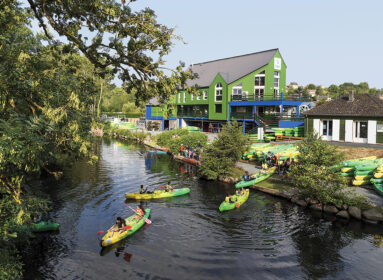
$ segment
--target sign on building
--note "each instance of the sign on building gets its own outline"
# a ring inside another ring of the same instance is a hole
[[[281,70],[281,58],[274,57],[274,69],[277,70]]]

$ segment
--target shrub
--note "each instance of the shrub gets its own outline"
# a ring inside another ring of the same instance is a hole
[[[207,140],[207,135],[203,133],[199,132],[194,132],[192,133],[185,134],[176,138],[172,138],[167,147],[169,148],[170,152],[174,153],[178,153],[179,149],[182,143],[184,146],[188,145],[192,147],[196,148],[199,140],[202,148],[206,146]]]
[[[165,131],[161,133],[157,136],[157,144],[162,147],[166,147],[169,148],[171,140],[175,138],[172,137],[178,135],[178,137],[180,137],[184,135],[188,135],[189,133],[189,131],[182,129],[175,129],[173,130]]]
[[[205,152],[202,156],[202,162],[200,170],[200,177],[210,180],[215,180],[221,177],[231,176],[235,167],[236,163],[247,149],[247,137],[242,132],[242,126],[235,122],[225,126],[223,130],[219,135],[217,140],[207,147]]]
[[[340,205],[344,204],[355,205],[359,205],[364,203],[365,199],[346,191],[346,186],[340,174],[331,170],[330,167],[339,163],[342,155],[336,148],[323,141],[317,134],[310,134],[302,142],[298,144],[298,150],[300,153],[297,158],[298,164],[292,166],[290,173],[293,185],[295,185],[299,190],[300,195],[303,197],[308,197],[317,200],[323,204],[327,204]]]

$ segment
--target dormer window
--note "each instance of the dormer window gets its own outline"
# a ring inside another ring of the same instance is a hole
[[[221,83],[217,83],[215,87],[215,101],[217,102],[222,101],[222,92],[223,88]]]

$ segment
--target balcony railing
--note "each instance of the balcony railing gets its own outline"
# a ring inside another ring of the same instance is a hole
[[[303,115],[291,114],[283,114],[282,117],[280,113],[272,113],[260,115],[249,113],[235,113],[235,112],[230,115],[231,120],[237,119],[242,120],[253,120],[265,122],[274,121],[284,120],[293,121],[301,121],[305,120]]]
[[[177,117],[188,118],[208,118],[208,114],[209,113],[200,111],[184,112],[181,111],[177,112]]]
[[[296,95],[284,95],[282,100],[282,95],[256,95],[253,94],[249,95],[232,95],[232,101],[283,101],[281,100],[289,101],[303,101],[308,102],[312,100],[308,97]]]
[[[251,112],[247,113],[240,113],[232,112],[231,115],[231,119],[248,120],[252,120],[253,118],[253,114]]]

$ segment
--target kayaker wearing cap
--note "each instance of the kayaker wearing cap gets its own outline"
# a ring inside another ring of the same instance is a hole
[[[234,199],[232,195],[229,193],[228,193],[227,197],[225,199],[226,202],[229,203],[235,203],[236,199]]]

